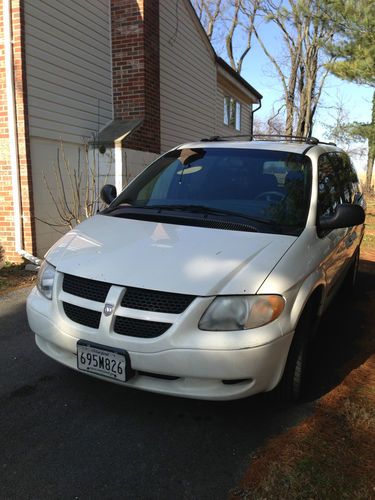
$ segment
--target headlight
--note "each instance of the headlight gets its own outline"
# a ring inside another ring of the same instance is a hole
[[[52,293],[55,276],[56,271],[54,267],[47,262],[43,261],[38,272],[37,285],[38,290],[48,299],[52,299]]]
[[[203,330],[214,331],[229,331],[250,329],[259,327],[267,324],[274,320],[280,315],[284,308],[285,303],[283,297],[276,295],[259,295],[257,296],[229,296],[217,297],[210,305],[202,317],[199,323],[199,328]]]

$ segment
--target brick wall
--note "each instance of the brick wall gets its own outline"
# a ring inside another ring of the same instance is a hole
[[[14,75],[16,99],[18,150],[20,169],[20,179],[22,194],[22,208],[24,249],[31,253],[35,251],[35,236],[33,216],[31,174],[27,112],[27,103],[25,74],[23,4],[22,0],[12,0],[13,47],[14,65]],[[21,262],[21,258],[15,251],[13,204],[11,168],[9,154],[8,122],[6,92],[5,69],[3,35],[3,1],[0,0],[0,125],[0,242],[5,252],[5,260],[13,262]]]
[[[159,39],[159,0],[111,0],[112,49],[114,118],[119,119],[143,119],[143,124],[130,138],[124,141],[125,147],[137,150],[160,153],[160,100]]]

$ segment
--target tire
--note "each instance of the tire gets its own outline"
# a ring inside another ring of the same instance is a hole
[[[282,378],[276,389],[277,397],[280,403],[286,404],[298,401],[302,397],[305,392],[309,369],[309,356],[310,344],[317,320],[315,313],[316,309],[312,300],[305,308],[297,325],[290,349]]]

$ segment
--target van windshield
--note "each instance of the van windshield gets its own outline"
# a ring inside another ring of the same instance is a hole
[[[298,233],[304,228],[309,208],[311,185],[311,165],[308,157],[295,153],[265,150],[222,148],[204,148],[180,149],[168,153],[158,159],[120,193],[110,206],[109,211],[122,207],[172,209],[199,212],[199,208],[213,211],[230,213],[284,227],[294,228]]]

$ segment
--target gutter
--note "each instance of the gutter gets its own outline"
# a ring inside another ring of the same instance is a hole
[[[263,98],[262,94],[261,94],[251,85],[237,72],[227,63],[220,57],[215,54],[215,59],[217,64],[220,66],[236,80],[242,85],[257,98],[260,100]]]
[[[39,265],[42,260],[32,255],[22,248],[24,244],[22,226],[22,216],[20,175],[18,148],[15,90],[14,82],[12,36],[11,0],[3,0],[3,21],[4,47],[6,82],[6,91],[8,114],[8,123],[9,143],[10,159],[12,175],[12,187],[13,201],[14,221],[15,249],[17,253],[34,264]]]
[[[259,106],[253,110],[251,112],[251,140],[253,140],[254,134],[254,116],[255,112],[259,110],[261,108],[262,104],[262,100],[260,98],[259,102]]]

